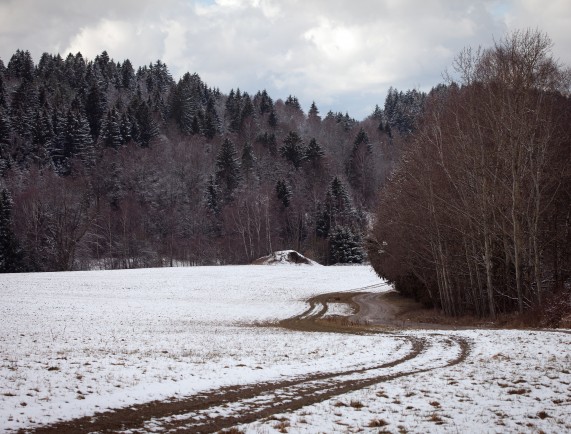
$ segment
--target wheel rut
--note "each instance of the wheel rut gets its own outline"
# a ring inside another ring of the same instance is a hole
[[[131,433],[155,431],[178,433],[212,433],[241,424],[249,423],[281,413],[294,411],[303,407],[376,384],[461,363],[469,354],[470,342],[464,337],[434,333],[421,337],[399,334],[373,328],[358,321],[358,315],[349,317],[327,317],[328,305],[332,303],[347,303],[357,312],[360,308],[355,299],[373,288],[362,288],[355,292],[325,294],[309,299],[307,309],[298,315],[280,322],[280,326],[296,331],[315,332],[349,333],[363,335],[384,334],[408,347],[406,353],[399,358],[375,365],[342,369],[338,371],[315,373],[277,381],[225,387],[179,399],[156,401],[98,413],[94,415],[68,421],[64,421],[24,432],[49,433],[88,433],[127,432]]]

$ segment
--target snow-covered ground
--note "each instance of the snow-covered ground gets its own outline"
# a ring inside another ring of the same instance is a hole
[[[404,356],[410,349],[402,338],[391,335],[359,336],[341,334],[293,332],[263,325],[301,313],[306,309],[305,298],[322,293],[350,290],[372,285],[377,292],[387,289],[368,266],[324,267],[281,265],[276,267],[260,266],[205,267],[58,273],[0,275],[0,431],[9,431],[91,414],[98,411],[174,396],[180,397],[225,386],[288,378],[309,373],[334,371],[388,362]],[[498,432],[525,431],[571,432],[571,335],[562,333],[513,331],[437,332],[468,337],[474,345],[467,360],[455,366],[399,378],[318,404],[272,420],[240,427],[247,432],[344,432],[361,429],[378,431],[375,422],[392,432]],[[438,347],[435,343],[432,356],[410,360],[409,369],[429,362],[438,367]],[[435,332],[418,331],[404,333],[425,338]]]

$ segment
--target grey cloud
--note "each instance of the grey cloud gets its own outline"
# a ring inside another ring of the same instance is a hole
[[[0,56],[6,61],[16,48],[29,49],[37,60],[42,51],[80,51],[91,58],[105,49],[117,61],[129,56],[135,65],[145,64],[160,58],[166,62],[176,79],[186,71],[198,72],[209,85],[219,87],[225,92],[237,87],[250,92],[266,88],[275,99],[295,93],[306,110],[313,99],[322,110],[347,111],[356,118],[366,116],[375,103],[382,104],[387,87],[427,89],[441,81],[441,74],[451,63],[454,56],[465,46],[489,45],[509,28],[536,25],[550,32],[561,52],[570,53],[571,38],[568,34],[570,11],[568,1],[554,0],[547,6],[537,0],[510,1],[506,0],[426,0],[422,1],[364,0],[350,2],[342,0],[315,0],[304,2],[296,0],[199,0],[133,0],[74,2],[55,0],[43,2],[28,0],[8,1],[0,1]]]

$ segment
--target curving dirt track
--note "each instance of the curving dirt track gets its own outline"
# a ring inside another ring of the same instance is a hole
[[[370,326],[374,324],[396,327],[398,307],[388,305],[382,295],[367,292],[373,288],[367,287],[354,292],[323,294],[308,300],[309,308],[299,315],[283,321],[279,325],[295,331],[315,332],[352,333],[366,335],[384,333],[388,338],[398,340],[406,349],[406,353],[399,358],[381,364],[357,368],[345,368],[338,371],[315,373],[273,382],[227,387],[176,400],[156,401],[102,413],[35,429],[36,433],[146,432],[153,430],[164,432],[189,432],[212,433],[240,424],[249,423],[276,414],[295,410],[343,394],[379,383],[461,363],[468,356],[470,344],[465,338],[435,333],[420,337],[392,333]],[[345,303],[351,306],[355,314],[349,317],[327,316],[328,306],[332,303]],[[414,361],[418,359],[422,357],[422,364]]]

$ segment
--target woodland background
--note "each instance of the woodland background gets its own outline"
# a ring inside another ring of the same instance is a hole
[[[198,74],[186,74],[176,82],[160,60],[135,70],[129,59],[116,63],[105,51],[90,61],[78,53],[65,57],[44,53],[36,65],[29,52],[17,50],[6,65],[0,60],[0,272],[10,272],[246,263],[279,249],[295,249],[324,264],[370,262],[379,274],[395,284],[398,290],[454,315],[467,313],[494,317],[500,312],[522,311],[543,304],[553,296],[571,309],[571,112],[569,70],[551,57],[551,40],[540,31],[515,31],[488,49],[466,49],[456,58],[455,75],[429,92],[388,90],[386,101],[361,122],[344,113],[321,114],[314,102],[305,112],[295,96],[274,100],[264,89],[252,95],[235,88],[227,95],[203,82]]]

